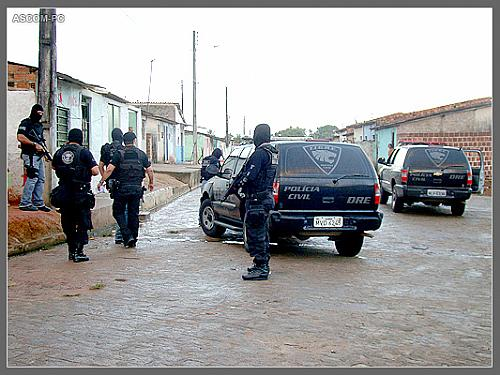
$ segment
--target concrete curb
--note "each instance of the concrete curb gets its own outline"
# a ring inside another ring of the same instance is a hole
[[[94,228],[90,233],[91,237],[103,236],[110,235],[116,223],[112,214],[112,201],[107,194],[96,196],[96,206],[92,211],[92,220]],[[190,187],[186,185],[174,188],[170,186],[144,194],[144,203],[142,203],[142,210],[147,210],[154,211],[173,201],[179,197],[199,187],[197,186]],[[43,250],[48,248],[65,242],[65,237],[64,233],[60,232],[50,236],[48,236],[25,243],[17,244],[8,249],[8,257],[13,256],[20,255],[39,250]]]

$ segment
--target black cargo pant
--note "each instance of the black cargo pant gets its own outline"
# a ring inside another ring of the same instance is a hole
[[[67,241],[69,247],[77,248],[79,244],[84,245],[88,244],[88,230],[93,229],[91,218],[91,211],[88,205],[85,201],[86,190],[82,192],[74,193],[69,193],[69,195],[72,199],[72,203],[60,208],[61,220],[61,225],[64,233],[65,233]]]
[[[140,201],[143,195],[142,186],[138,187],[134,186],[132,187],[120,186],[120,190],[115,193],[113,205],[113,215],[120,228],[121,233],[125,244],[131,239],[136,240],[138,236],[139,224],[139,217]],[[128,212],[126,216],[126,208]]]
[[[244,220],[245,242],[245,249],[254,259],[255,264],[260,265],[267,264],[270,258],[269,243],[269,213],[274,207],[274,200],[271,192],[267,194],[259,194],[258,197],[250,194],[245,203],[246,212]]]

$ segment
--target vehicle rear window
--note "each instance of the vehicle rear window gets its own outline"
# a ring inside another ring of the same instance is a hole
[[[442,168],[450,166],[461,166],[468,167],[468,162],[465,155],[461,150],[435,147],[430,147],[428,148],[418,148],[409,150],[406,163],[413,168]]]
[[[284,163],[281,169],[281,175],[289,177],[326,177],[342,175],[349,175],[358,174],[373,177],[373,168],[363,151],[356,147],[324,143],[310,143],[312,144],[288,145],[280,149],[280,163]]]

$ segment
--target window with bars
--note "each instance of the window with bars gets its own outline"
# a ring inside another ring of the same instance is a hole
[[[63,146],[68,140],[69,115],[69,110],[61,107],[57,107],[57,130],[56,134],[57,144],[57,149]]]
[[[112,104],[108,104],[108,122],[109,136],[109,140],[111,143],[112,139],[112,138],[111,134],[113,129],[116,128],[120,128],[120,107]]]
[[[130,110],[128,111],[129,125],[129,131],[132,131],[137,137],[137,112],[133,111],[134,110]]]

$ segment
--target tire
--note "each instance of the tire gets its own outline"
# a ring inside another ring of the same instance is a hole
[[[451,206],[451,212],[453,216],[462,216],[465,210],[465,203],[463,202],[458,202],[456,203],[452,203]]]
[[[356,234],[354,235],[348,235],[342,236],[335,240],[335,246],[339,255],[346,257],[353,257],[357,255],[361,250],[364,240],[364,236],[360,234]]]
[[[404,203],[403,198],[399,197],[397,194],[396,188],[395,185],[392,188],[392,202],[391,207],[393,212],[397,213],[401,212],[404,206]]]
[[[382,187],[380,188],[381,196],[380,203],[383,204],[387,204],[389,196],[389,195]]]
[[[225,232],[227,228],[219,226],[214,223],[215,219],[215,213],[213,209],[212,203],[209,199],[205,199],[202,203],[200,207],[199,214],[199,218],[202,229],[207,236],[215,238],[220,238]]]

